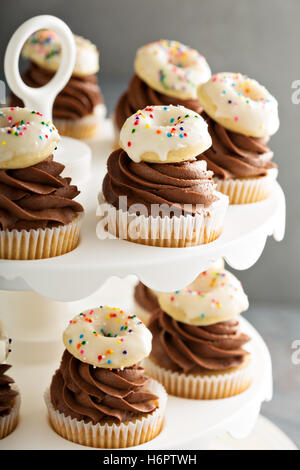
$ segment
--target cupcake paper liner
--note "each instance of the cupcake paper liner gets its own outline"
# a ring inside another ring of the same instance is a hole
[[[232,369],[232,372],[203,375],[196,375],[174,372],[164,369],[148,358],[143,361],[143,365],[147,374],[162,384],[170,395],[192,399],[218,399],[231,397],[243,392],[251,385],[253,375],[252,364],[250,359],[240,368]]]
[[[230,204],[245,204],[257,202],[267,199],[271,195],[277,175],[277,170],[270,170],[268,176],[253,178],[221,180],[216,177],[214,179],[217,185],[216,190],[228,196]]]
[[[62,413],[55,410],[51,402],[49,388],[45,394],[45,400],[48,411],[50,423],[55,432],[64,438],[75,443],[86,446],[98,448],[122,448],[136,446],[154,439],[162,430],[167,399],[167,395],[162,385],[155,381],[152,381],[150,387],[151,392],[155,394],[159,397],[159,407],[150,414],[118,425],[114,423],[98,424],[95,425],[67,417]]]
[[[19,413],[21,400],[20,393],[18,393],[18,394],[15,398],[15,402],[9,414],[2,417],[0,417],[0,440],[4,438],[14,431],[18,423],[19,417]],[[19,391],[17,387],[13,385],[14,390]]]
[[[168,247],[182,247],[195,246],[212,242],[220,236],[222,231],[224,220],[228,205],[228,198],[220,193],[218,193],[219,199],[210,206],[209,209],[204,209],[202,214],[191,215],[176,217],[157,217],[141,215],[137,216],[121,210],[116,209],[113,205],[105,202],[102,194],[99,195],[99,205],[97,215],[103,216],[100,221],[100,225],[103,221],[103,217],[105,217],[105,227],[102,227],[101,234],[97,231],[99,238],[104,235],[106,230],[114,237],[128,240],[135,243],[153,246]]]
[[[76,248],[78,244],[80,231],[83,215],[79,214],[68,225],[50,228],[33,230],[26,231],[26,230],[19,231],[15,230],[10,231],[6,230],[0,230],[0,259],[19,260],[34,260],[55,257],[69,252]]]

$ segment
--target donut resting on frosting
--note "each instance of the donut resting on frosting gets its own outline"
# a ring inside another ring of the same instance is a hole
[[[122,369],[105,369],[91,366],[78,360],[65,349],[60,366],[53,377],[50,389],[51,401],[54,408],[66,416],[87,422],[91,421],[95,424],[109,421],[119,423],[141,417],[154,411],[158,405],[158,397],[149,391],[149,386],[151,379],[145,377],[143,368],[137,365]]]

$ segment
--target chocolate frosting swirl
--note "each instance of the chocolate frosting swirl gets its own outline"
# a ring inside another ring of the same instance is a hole
[[[246,357],[249,353],[242,348],[250,339],[246,334],[240,332],[239,325],[239,321],[235,319],[206,326],[194,326],[178,322],[161,310],[155,315],[150,320],[149,328],[153,335],[152,350],[151,357],[162,367],[169,370],[187,373],[197,373],[205,371],[221,371],[241,365]]]
[[[134,293],[134,298],[137,303],[143,308],[147,310],[150,313],[154,313],[159,309],[160,309],[157,297],[156,296],[150,289],[141,282],[140,282],[135,286]]]
[[[202,108],[198,100],[190,99],[186,100],[182,100],[178,98],[169,96],[156,91],[150,87],[136,75],[134,75],[129,84],[127,91],[120,97],[115,110],[115,123],[118,129],[120,130],[127,118],[128,118],[137,111],[151,105],[181,105],[200,114],[202,112]]]
[[[111,420],[118,423],[133,419],[152,412],[157,408],[158,397],[149,391],[149,386],[151,379],[145,377],[143,368],[137,365],[122,369],[112,369],[96,368],[73,357],[66,349],[63,354],[60,366],[53,377],[50,389],[51,402],[54,408],[66,416],[87,422],[91,421],[95,424]]]
[[[4,416],[10,413],[15,401],[15,397],[18,395],[18,391],[11,389],[11,384],[15,383],[13,379],[6,375],[7,370],[9,370],[11,366],[7,364],[0,364],[0,417]]]
[[[72,200],[79,194],[77,187],[71,184],[71,178],[64,178],[60,176],[65,166],[60,163],[53,161],[53,154],[37,165],[22,169],[12,170],[0,170],[0,229],[5,230],[22,229],[26,230],[42,228],[43,229],[70,223],[76,214],[83,211],[83,207],[77,202]]]
[[[119,209],[119,196],[127,196],[127,209],[134,204],[143,204],[147,209],[147,215],[158,216],[151,209],[151,205],[155,204],[159,205],[166,204],[170,207],[174,207],[174,215],[181,215],[184,208],[184,204],[191,206],[185,210],[193,215],[198,211],[196,205],[202,205],[207,208],[218,199],[214,192],[214,185],[212,179],[212,172],[203,170],[201,162],[196,160],[177,163],[169,163],[161,164],[142,162],[136,163],[132,161],[123,149],[118,149],[111,154],[107,163],[107,173],[103,182],[103,192],[105,200]]]
[[[268,170],[272,168],[276,168],[276,166],[271,160],[273,156],[273,152],[266,146],[267,139],[252,137],[230,131],[206,115],[202,115],[208,124],[208,130],[212,138],[212,145],[209,149],[199,156],[201,160],[205,159],[207,162],[208,169],[213,171],[216,176],[224,180],[234,178],[242,178],[262,176],[267,175]]]
[[[86,116],[92,113],[96,105],[103,103],[103,98],[99,87],[97,83],[97,75],[89,75],[87,76],[78,77],[72,76],[67,84],[57,96],[54,103],[53,110],[53,120],[58,119],[75,120]],[[25,83],[29,86],[34,88],[43,86],[49,82],[54,75],[54,73],[48,70],[42,68],[35,63],[31,62],[28,70],[22,76]],[[22,101],[14,95],[11,96],[11,106],[24,106]]]

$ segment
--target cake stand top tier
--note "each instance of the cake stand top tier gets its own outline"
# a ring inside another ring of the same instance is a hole
[[[207,245],[187,248],[162,248],[139,245],[122,240],[97,240],[96,231],[97,220],[96,215],[97,197],[105,171],[106,159],[111,151],[113,143],[113,130],[111,122],[107,121],[102,131],[103,139],[98,141],[90,142],[94,157],[92,175],[88,182],[80,187],[82,192],[80,199],[85,208],[85,217],[79,246],[72,252],[60,257],[35,261],[20,261],[0,260],[0,289],[19,290],[31,289],[45,296],[56,300],[69,301],[83,298],[95,292],[106,279],[111,276],[125,277],[130,274],[135,274],[149,287],[162,291],[176,290],[185,286],[220,257],[224,257],[230,266],[237,269],[246,269],[253,265],[262,253],[267,237],[273,234],[275,239],[279,241],[283,238],[285,223],[285,199],[281,187],[276,183],[271,197],[263,202],[239,206],[230,206],[227,214],[223,233],[219,239]],[[46,15],[33,18],[24,23],[14,34],[9,43],[5,58],[5,69],[7,81],[11,88],[29,106],[36,107],[51,117],[54,98],[70,77],[74,63],[74,41],[69,29],[60,19]],[[19,73],[18,62],[22,44],[32,32],[42,28],[52,28],[62,37],[65,53],[62,57],[60,69],[48,85],[38,89],[31,89],[23,83]],[[76,160],[68,163],[76,175],[84,173],[85,165],[89,165],[89,158],[84,162],[86,144],[70,139],[63,139],[61,147],[66,151],[58,153],[61,161],[66,162],[71,158]],[[76,165],[78,157],[80,166]],[[67,164],[66,172],[70,171]]]
[[[69,301],[83,298],[95,292],[108,277],[115,276],[124,277],[134,273],[149,287],[162,291],[171,291],[181,288],[191,282],[198,274],[206,269],[220,257],[224,257],[228,264],[236,269],[246,269],[252,266],[261,255],[268,236],[272,234],[277,241],[283,240],[285,224],[285,198],[281,187],[276,183],[271,197],[262,202],[245,205],[233,205],[229,207],[223,232],[220,238],[210,244],[187,248],[163,248],[146,246],[115,239],[99,240],[96,235],[97,219],[96,215],[97,197],[106,168],[106,158],[112,149],[113,131],[111,122],[107,121],[103,130],[104,140],[92,142],[93,156],[92,178],[81,188],[80,202],[84,205],[86,214],[84,219],[80,245],[72,252],[60,257],[35,261],[20,261],[0,260],[0,289],[11,289],[18,290],[31,289],[45,296],[56,300]]]

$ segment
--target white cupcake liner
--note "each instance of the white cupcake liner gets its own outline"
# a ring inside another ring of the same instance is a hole
[[[18,392],[18,395],[15,397],[15,401],[13,407],[8,415],[6,415],[2,417],[0,417],[0,440],[4,438],[14,431],[18,423],[19,417],[19,413],[21,401],[21,397],[18,388],[14,385],[11,387]]]
[[[101,216],[97,229],[97,234],[99,238],[107,238],[107,232],[114,238],[118,238],[125,239],[132,242],[153,246],[168,247],[184,247],[200,245],[212,242],[219,237],[222,231],[224,220],[228,205],[228,198],[220,193],[216,193],[219,199],[215,202],[207,209],[203,209],[203,213],[194,216],[188,215],[169,217],[138,216],[122,210],[118,210],[112,205],[106,202],[102,194],[99,195],[99,203],[97,214]]]
[[[268,175],[261,177],[251,178],[222,180],[216,177],[213,179],[217,185],[216,190],[228,196],[230,204],[244,204],[258,202],[267,199],[270,195],[274,187],[274,182],[276,179],[278,173],[277,169],[269,170]]]
[[[54,124],[58,130],[61,135],[63,135],[80,139],[88,139],[97,136],[100,128],[99,125],[105,118],[106,112],[106,108],[104,104],[99,104],[94,108],[93,113],[81,118],[75,120],[67,119],[55,119]]]
[[[147,374],[162,384],[170,395],[192,399],[219,399],[231,397],[243,392],[251,385],[253,374],[252,362],[250,359],[240,368],[236,368],[227,373],[222,372],[213,374],[203,375],[196,375],[174,372],[164,369],[148,358],[143,361],[143,366]]]
[[[136,446],[154,439],[162,430],[167,399],[167,395],[165,390],[162,385],[157,382],[152,380],[149,390],[158,396],[159,406],[156,410],[149,414],[128,422],[119,424],[111,423],[107,423],[103,425],[88,423],[67,417],[62,413],[55,410],[51,402],[49,388],[45,393],[44,399],[48,410],[49,418],[51,425],[56,433],[68,440],[81,445],[98,448],[122,448]]]
[[[67,225],[50,228],[33,230],[28,231],[24,230],[19,231],[17,230],[0,230],[0,259],[19,260],[34,260],[55,257],[69,252],[76,248],[78,244],[80,231],[83,215],[79,214]]]

